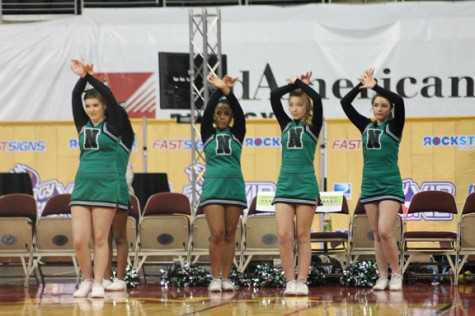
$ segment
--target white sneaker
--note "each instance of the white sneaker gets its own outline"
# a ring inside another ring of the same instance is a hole
[[[221,279],[213,279],[210,284],[208,288],[209,291],[214,292],[220,292],[222,291],[221,282],[222,284]]]
[[[299,281],[296,281],[295,290],[295,295],[308,295],[309,291],[307,284],[304,283]]]
[[[74,297],[86,297],[91,290],[93,285],[93,280],[91,279],[86,280],[82,281],[78,288],[73,294]]]
[[[388,286],[389,281],[388,280],[387,275],[383,275],[381,276],[380,276],[373,287],[374,290],[385,290]]]
[[[96,283],[92,286],[91,297],[94,298],[104,298],[104,286],[103,288],[102,284],[96,284]]]
[[[295,280],[290,280],[292,281],[287,281],[286,286],[286,288],[283,294],[286,295],[295,295],[296,293],[296,285],[297,281]]]
[[[104,285],[104,289],[108,291],[122,291],[127,289],[127,286],[125,281],[114,278],[112,282],[106,287]]]
[[[105,289],[113,283],[110,279],[104,279],[102,283],[102,284],[104,288]]]
[[[235,289],[234,284],[228,279],[222,279],[221,284],[221,289],[224,291],[234,291]]]
[[[397,291],[402,290],[403,277],[399,274],[393,273],[391,276],[391,278],[389,284],[389,289],[393,291]]]

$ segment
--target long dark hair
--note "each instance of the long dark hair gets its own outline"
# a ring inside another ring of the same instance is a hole
[[[105,105],[106,105],[106,103],[104,97],[95,89],[91,89],[86,91],[85,90],[84,99],[84,100],[89,99],[97,98],[95,99],[97,99]]]

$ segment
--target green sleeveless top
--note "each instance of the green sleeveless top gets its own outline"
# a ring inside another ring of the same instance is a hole
[[[105,120],[94,127],[90,121],[89,121],[84,125],[79,134],[80,156],[80,164],[77,172],[104,172],[117,174],[117,168],[115,162],[117,158],[118,144],[118,139],[107,128],[107,121]]]
[[[314,162],[316,147],[319,138],[311,132],[310,127],[299,121],[292,120],[283,131],[281,142],[282,144],[282,158],[281,173],[315,173],[313,161]]]
[[[389,129],[389,120],[378,126],[376,120],[367,126],[363,133],[363,154],[364,160],[363,177],[384,174],[388,175],[395,174],[399,174],[398,157],[400,138],[394,135]]]
[[[243,177],[242,175],[240,159],[241,159],[242,144],[231,132],[229,127],[222,131],[215,127],[216,132],[204,142],[204,151],[206,158],[206,173],[205,177]]]

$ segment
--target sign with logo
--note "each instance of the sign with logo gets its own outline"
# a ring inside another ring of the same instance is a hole
[[[331,191],[327,192],[320,192],[320,199],[323,205],[324,206],[318,206],[316,210],[316,213],[330,213],[339,212],[342,210],[343,198],[343,192],[339,191]]]

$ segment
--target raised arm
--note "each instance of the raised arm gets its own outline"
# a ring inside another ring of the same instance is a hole
[[[402,97],[397,94],[386,89],[376,84],[373,88],[374,91],[389,100],[394,104],[394,119],[390,121],[389,125],[389,129],[390,129],[392,133],[401,138],[405,122],[405,110],[404,101]]]
[[[213,124],[214,120],[214,112],[220,98],[223,94],[221,90],[217,88],[210,97],[202,117],[201,124],[201,137],[204,143],[214,132]]]
[[[291,120],[289,116],[285,112],[281,100],[282,96],[296,89],[296,84],[292,83],[285,86],[283,86],[271,91],[270,97],[272,109],[275,116],[278,121],[282,131],[284,130],[287,125]]]
[[[309,86],[311,80],[310,80],[312,73],[308,72],[307,74],[302,75],[300,80],[298,79],[295,80],[295,85],[307,94],[312,100],[313,106],[313,110],[312,125],[310,128],[314,134],[318,137],[322,126],[323,118],[323,108],[322,104],[321,97],[316,91]]]
[[[134,140],[134,132],[129,118],[127,113],[125,109],[121,107],[121,114],[122,120],[123,132],[121,140],[123,143],[129,150],[132,149],[133,144]]]
[[[110,89],[110,88],[90,74],[88,73],[85,78],[104,98],[107,106],[108,114],[108,120],[111,125],[116,129],[115,134],[116,132],[118,136],[123,134],[123,124],[121,110],[121,106],[117,102]]]
[[[84,109],[81,97],[87,82],[85,78],[86,73],[83,68],[72,62],[71,65],[71,70],[80,77],[73,89],[72,96],[72,110],[74,122],[78,133],[79,133],[82,127],[87,123],[89,119]]]
[[[229,90],[228,94],[226,90],[222,91],[226,97],[229,102],[233,115],[234,123],[231,129],[233,134],[242,142],[243,142],[246,131],[246,125],[245,116],[243,111],[237,99],[231,90],[234,86],[236,81],[237,81],[238,77],[234,78],[226,75],[223,79],[224,84]]]
[[[362,134],[365,128],[371,121],[370,119],[362,115],[356,111],[352,104],[353,101],[362,89],[362,84],[360,83],[356,86],[348,93],[341,99],[340,103],[345,113],[351,122],[359,129]]]

